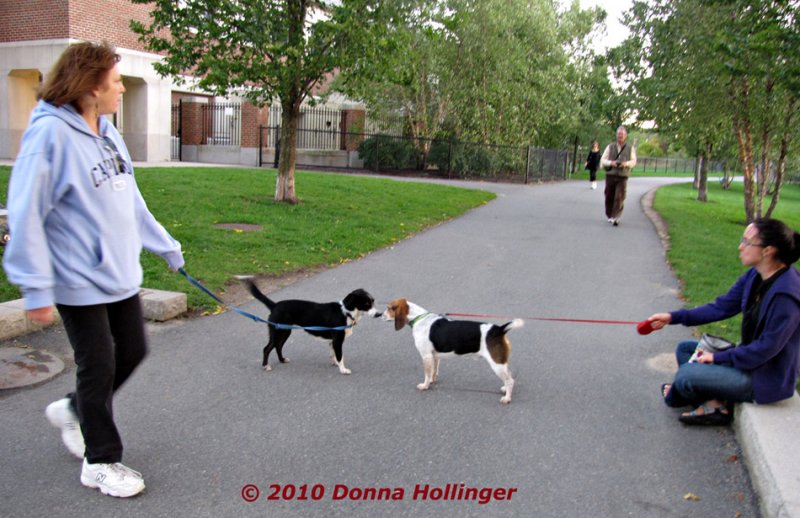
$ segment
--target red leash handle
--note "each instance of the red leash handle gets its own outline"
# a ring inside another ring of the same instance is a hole
[[[526,320],[550,321],[561,322],[585,323],[619,325],[636,325],[639,334],[646,335],[653,331],[651,323],[648,319],[642,322],[613,320],[587,319],[553,318],[540,317],[522,317]],[[445,313],[446,316],[454,316],[476,318],[511,319],[515,317],[507,316],[458,313]]]

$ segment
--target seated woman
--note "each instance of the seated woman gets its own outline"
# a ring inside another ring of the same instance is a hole
[[[753,402],[765,404],[791,398],[795,392],[800,364],[800,272],[792,265],[800,256],[800,235],[782,222],[774,219],[759,219],[746,228],[739,246],[741,264],[752,267],[739,278],[729,291],[711,303],[692,309],[683,309],[669,313],[656,313],[647,319],[656,331],[669,324],[695,326],[723,320],[742,313],[741,345],[716,353],[702,352],[693,363],[689,361],[699,342],[695,340],[680,342],[676,354],[679,367],[673,382],[662,386],[662,396],[669,407],[693,406],[694,410],[679,415],[680,421],[687,424],[714,425],[731,423],[732,417],[728,404],[738,402]]]

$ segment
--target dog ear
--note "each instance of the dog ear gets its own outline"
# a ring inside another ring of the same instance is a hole
[[[395,330],[397,331],[403,328],[408,322],[408,316],[409,308],[407,302],[404,300],[398,300],[394,305],[393,303],[394,308],[395,320]]]
[[[396,331],[398,331],[402,329],[405,325],[407,323],[407,319],[402,318],[398,313],[396,316],[395,314],[395,324],[394,326]]]

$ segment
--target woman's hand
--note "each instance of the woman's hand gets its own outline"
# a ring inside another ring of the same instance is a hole
[[[26,315],[29,320],[41,324],[46,325],[52,323],[54,320],[54,309],[52,305],[44,307],[28,310],[26,311]]]
[[[698,351],[698,355],[696,359],[697,363],[708,364],[714,364],[714,357],[713,353],[709,353],[701,350],[702,351]]]
[[[647,319],[650,323],[653,330],[659,330],[671,323],[671,313],[656,313],[651,316]]]

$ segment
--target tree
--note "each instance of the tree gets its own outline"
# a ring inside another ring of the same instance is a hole
[[[453,103],[459,108],[451,119],[451,126],[457,138],[485,143],[524,145],[534,143],[544,146],[564,144],[564,129],[569,127],[577,102],[571,82],[572,77],[567,45],[576,36],[573,28],[549,0],[452,0],[448,3],[451,14],[446,21],[448,46],[445,54],[458,79],[452,86]]]
[[[744,169],[745,191],[745,210],[748,222],[763,216],[769,217],[777,205],[784,176],[786,161],[798,128],[798,117],[800,90],[800,64],[797,59],[800,49],[800,5],[792,0],[735,1],[727,2],[707,1],[723,11],[728,22],[717,38],[721,55],[729,72],[729,97],[733,111],[733,125]],[[763,212],[763,204],[771,190],[771,200],[768,210]]]
[[[396,30],[393,51],[383,56],[387,66],[379,70],[372,67],[354,68],[339,74],[331,87],[367,104],[369,113],[379,119],[402,118],[407,132],[413,138],[422,159],[419,166],[424,168],[432,140],[440,135],[447,117],[454,109],[451,101],[450,88],[453,82],[453,72],[444,62],[444,28],[441,22],[444,10],[443,4],[424,0],[409,0],[406,5],[405,26]]]
[[[631,59],[629,69],[633,77],[633,89],[640,100],[640,117],[655,119],[660,130],[674,133],[689,146],[698,149],[704,164],[710,162],[712,150],[724,148],[731,135],[736,139],[739,157],[744,169],[744,207],[747,221],[771,214],[778,202],[787,158],[792,149],[793,137],[797,133],[798,95],[800,91],[800,66],[796,57],[800,49],[800,12],[797,3],[790,0],[653,0],[648,3],[637,1],[626,21],[632,35],[624,44],[630,49],[640,49],[640,60]],[[772,199],[769,209],[763,212],[763,202],[771,192]],[[770,170],[774,177],[773,190],[768,190]],[[698,198],[705,200],[705,190],[700,188]],[[704,171],[699,178],[701,187],[706,178]]]
[[[695,184],[699,201],[707,201],[707,171],[714,150],[730,126],[730,117],[726,109],[725,96],[719,94],[725,87],[724,79],[720,79],[720,64],[713,51],[713,41],[706,35],[717,31],[724,22],[718,19],[714,10],[693,1],[677,1],[655,0],[650,3],[636,2],[626,17],[626,23],[631,30],[631,36],[622,44],[628,51],[628,71],[632,75],[631,89],[638,102],[639,119],[655,121],[659,131],[669,134],[686,143],[687,149],[694,150],[700,165],[699,171],[695,171]]]
[[[341,75],[342,87],[349,95],[364,100],[372,113],[388,106],[405,116],[413,137],[435,138],[444,135],[459,140],[495,144],[561,146],[573,135],[581,114],[580,99],[590,91],[595,79],[584,81],[592,58],[586,53],[589,43],[586,37],[600,19],[600,10],[580,11],[577,2],[561,14],[549,0],[408,0],[412,4],[403,42],[395,48],[391,71],[383,75],[351,79],[346,73]]]
[[[282,108],[280,140],[281,153],[275,196],[276,201],[297,203],[294,175],[296,155],[297,129],[301,105],[328,74],[369,63],[380,68],[381,57],[392,45],[389,28],[396,12],[388,7],[391,3],[378,0],[181,0],[131,0],[135,3],[152,4],[151,23],[147,25],[133,21],[130,25],[150,50],[163,54],[163,60],[155,65],[157,72],[180,81],[186,73],[199,78],[199,88],[222,97],[235,90],[260,107],[278,98]]]
[[[610,140],[616,128],[620,126],[625,119],[625,114],[631,107],[625,103],[626,97],[618,94],[614,89],[610,81],[606,56],[594,56],[590,68],[583,70],[574,81],[578,104],[581,108],[575,111],[574,125],[572,132],[574,136],[573,151],[573,166],[579,163],[577,158],[578,146],[582,141],[586,146],[592,140],[598,140],[602,150],[606,140]]]

